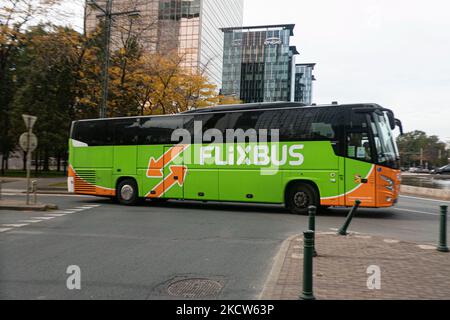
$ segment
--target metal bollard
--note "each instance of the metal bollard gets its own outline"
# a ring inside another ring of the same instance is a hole
[[[313,206],[311,206],[308,208],[309,218],[309,230],[313,231],[314,233],[314,239],[313,237],[314,243],[314,248],[313,257],[317,257],[318,255],[315,246],[315,235],[316,227],[315,218],[316,220],[317,207]]]
[[[303,290],[301,298],[303,300],[315,300],[313,292],[313,262],[314,240],[314,231],[305,231],[304,234],[304,254],[303,277]]]
[[[33,201],[36,206],[37,202],[37,182],[38,181],[34,180],[32,182],[32,189],[33,197]]]
[[[338,232],[338,235],[344,236],[348,235],[348,231],[347,233],[348,228],[350,225],[355,214],[361,203],[361,201],[356,199],[355,204],[348,215],[346,220],[344,224]]]
[[[447,245],[447,216],[448,206],[444,205],[443,204],[440,208],[441,217],[440,222],[440,238],[438,248],[437,250],[440,252],[448,252],[450,251]]]

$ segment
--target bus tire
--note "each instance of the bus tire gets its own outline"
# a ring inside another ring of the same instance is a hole
[[[133,179],[126,179],[121,181],[118,185],[117,190],[117,198],[118,202],[122,205],[131,206],[135,205],[139,202],[139,198],[138,187],[136,181]]]
[[[308,215],[308,206],[314,206],[319,207],[319,197],[318,193],[314,187],[306,183],[296,183],[290,187],[287,191],[286,198],[286,206],[293,214],[302,215]]]

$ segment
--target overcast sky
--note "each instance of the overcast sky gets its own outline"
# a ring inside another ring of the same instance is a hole
[[[450,0],[310,0],[245,0],[245,25],[296,23],[295,36],[292,40],[300,52],[296,62],[317,62],[314,100],[318,103],[329,103],[336,100],[341,103],[362,102],[374,102],[393,109],[398,117],[402,120],[407,131],[419,129],[439,136],[450,141]]]
[[[450,0],[252,0],[245,0],[245,25],[296,23],[295,36],[291,41],[301,53],[296,62],[316,62],[317,66],[315,72],[317,79],[314,90],[314,101],[318,103],[328,103],[335,101],[342,103],[365,102],[374,102],[393,109],[403,122],[406,131],[422,130],[430,134],[439,135],[442,139],[450,140]]]

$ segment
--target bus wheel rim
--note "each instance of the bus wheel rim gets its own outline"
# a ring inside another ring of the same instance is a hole
[[[134,188],[129,185],[124,185],[121,189],[121,196],[123,200],[127,201],[131,200],[134,194]]]
[[[297,192],[294,196],[294,203],[296,207],[301,208],[305,208],[307,207],[309,202],[309,198],[307,194],[304,192]]]

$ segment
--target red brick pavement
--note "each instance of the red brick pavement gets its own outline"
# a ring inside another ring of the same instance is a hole
[[[355,235],[344,237],[324,233],[316,235],[316,249],[320,256],[314,259],[314,294],[317,299],[355,300],[368,299],[374,300],[421,299],[434,299],[439,300],[450,299],[450,254],[437,252],[434,248],[423,249],[416,244],[397,241],[378,237]],[[303,244],[302,236],[297,236],[286,241],[280,254],[261,298],[275,300],[291,300],[298,299],[302,290]],[[381,271],[381,290],[368,290],[367,280],[371,275],[367,273],[369,266],[378,266]]]

